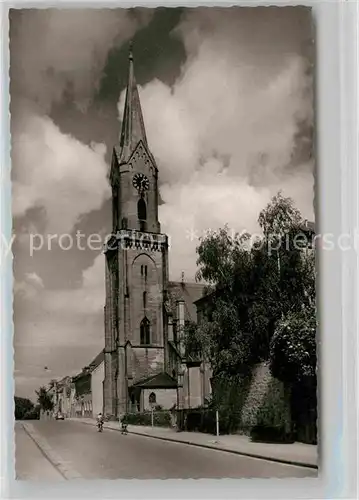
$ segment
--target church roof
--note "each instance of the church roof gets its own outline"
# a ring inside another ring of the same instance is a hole
[[[177,383],[175,379],[165,372],[160,372],[159,374],[153,375],[134,384],[133,387],[147,388],[168,389],[173,388],[177,388]]]
[[[133,54],[131,44],[129,54],[129,69],[125,103],[120,140],[119,155],[120,163],[128,161],[130,156],[141,140],[143,144],[148,150],[147,140],[142,112],[137,85],[134,72]]]
[[[204,284],[183,282],[177,282],[173,281],[169,283],[168,292],[171,311],[175,317],[176,311],[176,302],[179,300],[183,300],[185,304],[185,319],[195,322],[197,317],[196,307],[194,303],[195,302],[202,297],[206,286]]]

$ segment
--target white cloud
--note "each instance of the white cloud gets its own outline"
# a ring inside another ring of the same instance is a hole
[[[48,382],[50,378],[57,378],[78,372],[98,354],[104,345],[104,335],[103,308],[105,300],[105,291],[104,254],[99,254],[91,266],[84,270],[82,278],[82,284],[79,288],[70,290],[54,290],[44,289],[41,278],[35,273],[28,273],[23,281],[14,285],[15,294],[14,331],[15,359],[16,374],[15,379],[18,395],[29,395],[31,391]],[[43,369],[45,365],[51,368],[51,374]]]
[[[111,47],[131,37],[140,24],[129,11],[124,9],[24,9],[11,12],[11,76],[13,89],[37,103],[44,109],[48,109],[51,103],[62,100],[66,90],[72,92],[78,106],[86,106],[92,98],[103,70],[107,55]],[[143,18],[141,24],[149,21]]]
[[[103,314],[103,310],[105,303],[105,259],[104,254],[100,253],[95,259],[92,266],[83,271],[82,284],[81,288],[70,290],[65,290],[47,291],[44,295],[44,308],[49,312],[56,312],[60,314],[64,311],[71,315],[82,316],[94,316]]]
[[[47,117],[30,114],[25,114],[13,137],[13,150],[12,155],[14,168],[13,193],[13,216],[23,216],[29,208],[40,207],[46,210],[47,226],[47,231],[54,233],[63,233],[71,231],[81,215],[100,208],[110,192],[106,176],[108,168],[104,158],[106,149],[104,145],[94,144],[90,147],[82,143],[73,137],[62,133],[58,127]]]
[[[79,288],[63,290],[53,290],[45,289],[41,278],[35,273],[26,273],[24,280],[15,284],[14,289],[15,293],[27,299],[35,299],[37,309],[49,314],[56,313],[63,317],[65,310],[67,319],[71,320],[76,324],[84,318],[93,317],[103,313],[103,308],[105,304],[105,259],[104,254],[100,253],[95,259],[92,265],[84,270],[82,274],[82,283]],[[55,342],[65,343],[72,338],[72,333],[69,340],[64,329],[61,335]],[[23,335],[19,340],[20,343],[24,342]],[[48,331],[43,333],[48,336]],[[55,317],[54,323],[59,317]],[[42,340],[42,333],[39,331]],[[66,321],[65,316],[62,321]],[[35,343],[37,339],[32,339]],[[36,328],[34,332],[36,335]]]
[[[305,165],[294,164],[293,159],[300,125],[310,126],[313,118],[312,101],[312,82],[308,72],[308,62],[300,53],[301,40],[295,51],[288,31],[279,44],[279,35],[271,28],[263,33],[249,35],[247,26],[245,39],[238,33],[241,22],[240,14],[234,19],[230,12],[210,14],[201,10],[201,14],[191,13],[179,31],[184,40],[188,58],[180,76],[172,89],[156,79],[139,90],[150,147],[158,162],[161,197],[164,202],[159,211],[162,229],[171,235],[170,272],[172,279],[179,279],[181,271],[185,270],[187,279],[193,279],[196,268],[196,241],[190,241],[190,234],[202,235],[206,229],[223,227],[226,223],[235,230],[258,231],[257,218],[260,211],[280,188],[286,196],[291,196],[306,217],[313,217],[313,166],[307,156]],[[123,109],[124,97],[122,93],[119,103],[120,117]],[[236,44],[238,36],[242,38],[240,47]]]
[[[26,279],[29,283],[35,285],[33,286],[41,289],[44,288],[44,284],[42,279],[37,273],[33,272],[29,273],[26,273],[25,275]]]

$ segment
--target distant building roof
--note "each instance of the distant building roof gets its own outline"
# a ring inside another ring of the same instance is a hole
[[[100,350],[102,351],[93,359],[89,366],[91,372],[92,371],[98,367],[104,360],[104,350]]]
[[[170,305],[171,310],[174,316],[176,315],[176,302],[179,300],[183,300],[185,304],[185,320],[196,321],[196,307],[194,303],[200,298],[202,297],[206,287],[206,285],[198,283],[178,282],[171,281],[169,284],[168,292]]]

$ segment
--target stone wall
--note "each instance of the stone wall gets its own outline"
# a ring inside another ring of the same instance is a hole
[[[132,384],[138,381],[160,372],[163,370],[164,364],[164,348],[152,348],[140,347],[132,348],[129,344],[126,349],[127,353],[127,371],[129,379]]]

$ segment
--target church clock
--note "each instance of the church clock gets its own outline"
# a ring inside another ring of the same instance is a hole
[[[141,173],[136,173],[133,178],[133,185],[136,189],[140,191],[144,191],[149,189],[149,182],[148,178],[143,174]]]

